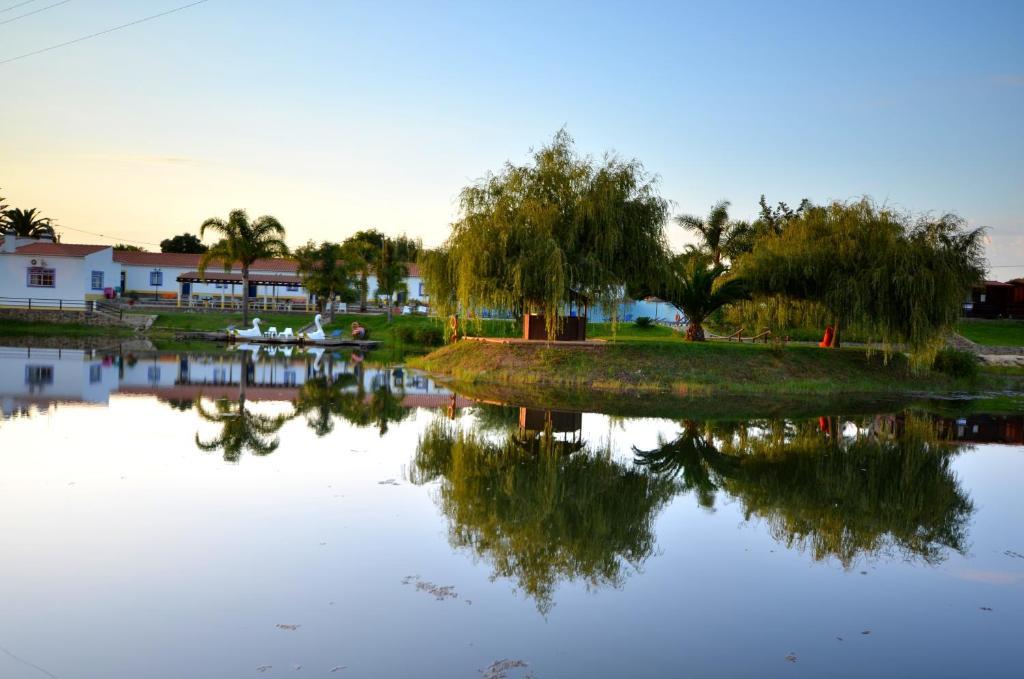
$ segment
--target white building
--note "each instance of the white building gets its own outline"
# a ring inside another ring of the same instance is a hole
[[[18,238],[7,234],[0,245],[0,297],[24,299],[81,301],[101,299],[117,288],[121,267],[112,260],[113,251],[110,246],[55,243],[41,239]]]
[[[211,263],[201,277],[198,272],[201,255],[196,254],[114,251],[110,246],[55,243],[45,240],[6,236],[0,250],[0,298],[69,300],[78,302],[99,299],[114,294],[145,299],[176,300],[180,305],[198,304],[228,308],[238,306],[242,296],[241,268],[236,262],[227,273],[221,263]],[[250,300],[255,307],[288,304],[293,308],[313,305],[312,297],[302,284],[296,259],[259,259],[250,266]],[[396,295],[396,304],[403,305],[410,299],[426,303],[428,299],[418,267],[410,263],[405,291]],[[371,274],[368,279],[368,299],[377,300],[377,278]]]

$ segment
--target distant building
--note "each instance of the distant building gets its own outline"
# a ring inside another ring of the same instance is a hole
[[[986,281],[974,287],[963,305],[963,312],[965,316],[983,318],[1024,318],[1024,279],[1017,278],[1008,282]]]
[[[226,272],[222,263],[212,261],[202,276],[198,272],[201,255],[196,254],[114,251],[110,246],[55,243],[46,239],[21,238],[9,234],[0,240],[0,297],[86,301],[115,296],[173,300],[182,305],[201,303],[217,306],[237,306],[242,296],[241,266],[236,263]],[[314,302],[311,294],[303,287],[296,259],[259,259],[250,266],[250,298],[253,303],[305,305]],[[425,305],[429,301],[418,266],[409,263],[409,275],[405,282],[406,289],[395,296],[398,306],[414,299]],[[371,274],[368,280],[368,300],[376,299],[377,279]]]

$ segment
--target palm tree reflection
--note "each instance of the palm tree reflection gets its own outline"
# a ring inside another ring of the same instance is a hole
[[[221,425],[221,431],[215,438],[203,441],[197,431],[195,438],[196,445],[201,451],[210,452],[222,450],[224,461],[237,462],[245,451],[261,456],[275,452],[280,443],[279,438],[273,436],[294,415],[288,414],[274,416],[256,413],[249,410],[246,403],[246,391],[253,374],[253,360],[249,351],[239,351],[243,364],[240,376],[238,401],[234,401],[224,398],[215,400],[212,411],[204,404],[201,396],[195,399],[195,409],[203,420]]]

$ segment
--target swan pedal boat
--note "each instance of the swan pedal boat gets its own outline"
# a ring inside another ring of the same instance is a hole
[[[308,332],[291,333],[291,328],[286,328],[284,332],[271,334],[265,333],[260,329],[261,318],[253,318],[253,327],[242,330],[234,330],[228,331],[227,336],[229,340],[244,340],[248,342],[263,344],[342,346],[351,346],[370,347],[378,345],[380,341],[347,339],[340,337],[327,337],[321,325],[322,319],[321,315],[317,314],[314,319],[315,330]]]

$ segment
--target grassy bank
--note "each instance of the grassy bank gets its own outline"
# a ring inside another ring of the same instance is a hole
[[[964,337],[975,343],[986,346],[1012,346],[1019,347],[1024,346],[1024,320],[991,320],[973,319],[971,320],[962,320],[957,326],[957,332]]]
[[[47,337],[51,336],[74,337],[131,337],[136,334],[131,328],[116,326],[101,326],[78,323],[61,323],[12,320],[0,320],[0,337],[17,337],[34,336]]]
[[[991,376],[970,382],[931,373],[921,375],[912,373],[904,356],[895,356],[886,364],[879,354],[871,355],[860,349],[825,350],[805,346],[775,347],[766,345],[636,341],[577,347],[550,345],[501,344],[463,341],[411,361],[410,366],[448,377],[458,384],[517,385],[550,388],[568,388],[615,392],[669,392],[692,395],[719,393],[730,394],[898,394],[951,391],[992,386],[1001,379]]]

